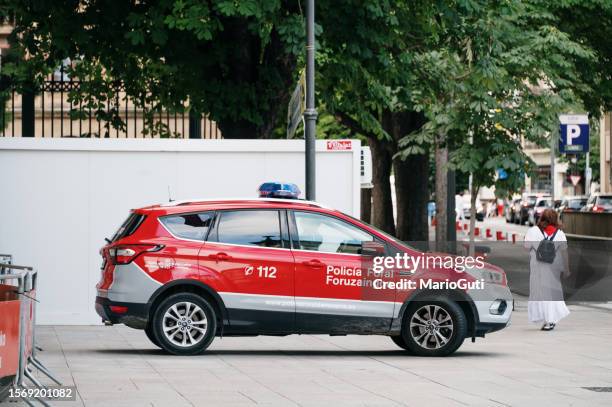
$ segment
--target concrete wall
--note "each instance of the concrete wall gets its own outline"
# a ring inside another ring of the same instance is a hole
[[[168,201],[168,187],[174,200],[198,198],[233,197],[255,197],[259,183],[271,180],[294,182],[304,191],[304,142],[300,140],[236,140],[44,139],[0,138],[0,252],[13,254],[15,263],[33,266],[39,270],[39,322],[43,324],[91,324],[100,322],[94,310],[95,286],[99,278],[101,260],[98,252],[106,237],[110,237],[127,215],[130,209]],[[352,141],[348,151],[328,150],[336,146],[322,141],[317,141],[317,197],[320,202],[358,217],[360,208],[359,141]]]

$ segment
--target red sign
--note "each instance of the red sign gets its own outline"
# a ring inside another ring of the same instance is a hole
[[[0,319],[0,379],[6,377],[15,376],[18,368],[19,340],[19,330],[20,302],[12,292],[16,288],[12,286],[0,285]]]
[[[581,176],[579,175],[570,175],[571,183],[572,181],[573,186],[577,186],[577,185],[580,181],[581,180]]]
[[[327,150],[344,151],[351,150],[352,148],[352,141],[350,140],[329,140],[326,142]]]

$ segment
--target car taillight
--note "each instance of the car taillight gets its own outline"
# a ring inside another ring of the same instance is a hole
[[[592,209],[593,212],[603,212],[605,211],[604,207],[596,205],[594,205]]]
[[[120,246],[113,247],[108,250],[109,255],[113,264],[115,265],[128,264],[141,254],[147,252],[155,252],[161,250],[163,247],[163,245],[118,245]]]

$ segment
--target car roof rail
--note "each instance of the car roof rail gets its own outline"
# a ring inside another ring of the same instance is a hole
[[[272,198],[246,198],[215,198],[193,199],[172,201],[158,205],[161,207],[172,207],[194,204],[217,202],[238,202],[242,201],[259,202],[275,202],[280,203],[303,204],[315,206],[321,208],[326,208],[325,206],[317,202],[308,200],[296,199]]]

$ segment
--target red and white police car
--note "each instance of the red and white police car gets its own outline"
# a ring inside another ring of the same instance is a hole
[[[103,260],[101,281],[97,284],[96,310],[106,324],[122,323],[133,328],[143,329],[154,344],[173,354],[188,355],[203,352],[217,336],[236,336],[310,334],[374,334],[390,336],[395,343],[412,354],[434,356],[450,355],[469,337],[475,338],[506,327],[510,321],[512,301],[505,274],[500,268],[484,263],[484,269],[469,269],[462,273],[447,267],[423,267],[413,271],[386,270],[383,276],[371,274],[368,265],[373,256],[428,256],[363,222],[313,202],[287,199],[254,199],[250,200],[210,200],[173,202],[134,210],[106,246],[101,249]],[[484,282],[484,288],[432,289],[398,283],[402,281],[452,282],[459,279]]]

